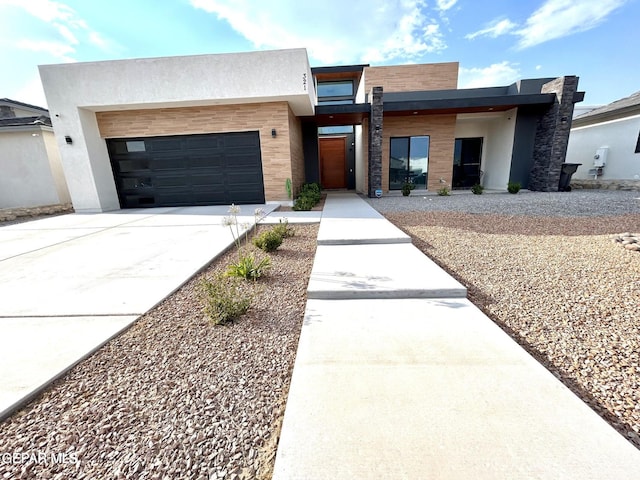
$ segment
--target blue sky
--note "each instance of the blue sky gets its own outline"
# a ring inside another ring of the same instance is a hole
[[[232,52],[299,47],[307,47],[312,66],[370,63],[374,65],[460,61],[459,88],[507,85],[520,78],[551,77],[574,74],[580,77],[580,89],[586,91],[585,105],[605,104],[640,90],[640,25],[640,0],[326,0],[319,2],[280,0],[0,0],[0,60],[3,70],[0,80],[0,96],[46,107],[36,65],[68,62]]]

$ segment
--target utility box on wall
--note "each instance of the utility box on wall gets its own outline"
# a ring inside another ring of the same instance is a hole
[[[596,150],[594,157],[594,161],[593,166],[596,167],[604,167],[606,164],[608,155],[609,147],[601,147]]]

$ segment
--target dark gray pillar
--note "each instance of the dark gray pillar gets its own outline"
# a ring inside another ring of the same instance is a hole
[[[574,95],[577,90],[578,82],[578,76],[564,76],[542,85],[541,93],[555,93],[557,98],[555,102],[543,116],[539,119],[536,132],[533,156],[533,164],[529,179],[529,189],[537,191],[558,191],[558,187],[562,164],[565,160],[574,107]]]
[[[375,197],[375,191],[382,188],[382,144],[383,122],[383,87],[373,87],[371,95],[371,109],[368,133],[368,195],[371,199]]]

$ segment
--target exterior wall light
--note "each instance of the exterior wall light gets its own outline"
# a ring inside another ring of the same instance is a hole
[[[69,136],[65,136],[64,139],[65,137],[65,142],[70,145],[74,142],[73,141],[71,137]]]
[[[274,139],[277,135],[276,129],[274,127],[271,131],[271,134]]]

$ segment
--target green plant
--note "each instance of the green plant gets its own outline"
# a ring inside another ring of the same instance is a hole
[[[278,221],[280,222],[271,228],[276,232],[283,238],[289,238],[295,236],[295,229],[289,225],[287,217]]]
[[[519,192],[521,188],[521,184],[518,182],[508,182],[507,188],[508,192],[512,194],[516,194]]]
[[[237,261],[230,264],[227,269],[226,275],[232,277],[239,277],[248,280],[256,280],[262,276],[270,268],[271,264],[270,258],[267,256],[257,259],[253,253],[240,252]]]
[[[450,190],[448,186],[444,186],[438,190],[437,193],[440,196],[449,196],[450,194]]]
[[[238,279],[230,278],[218,273],[213,279],[205,279],[200,282],[200,294],[204,304],[204,311],[214,325],[221,325],[236,319],[248,311],[251,305],[253,299],[251,295],[240,292]]]
[[[288,198],[291,199],[292,197],[292,182],[290,178],[287,178],[285,182],[285,187],[287,194]]]
[[[409,181],[405,181],[402,185],[401,189],[403,197],[404,196],[409,196],[411,192],[411,191],[415,189],[415,185],[411,182]]]
[[[279,248],[283,241],[283,236],[273,228],[265,231],[258,235],[253,238],[253,244],[257,247],[266,252],[270,252],[274,251]]]
[[[316,203],[311,199],[307,197],[298,197],[295,201],[292,209],[295,211],[309,211],[314,207]]]
[[[240,228],[237,217],[241,211],[240,207],[232,204],[229,210],[230,215],[223,219],[223,225],[229,226],[235,244],[238,252],[238,260],[229,265],[227,271],[227,276],[238,277],[255,280],[270,268],[270,261],[269,257],[265,257],[259,260],[251,253],[247,253],[243,247],[240,240]],[[254,213],[256,225],[261,218],[264,217],[264,211],[258,207]],[[244,231],[245,241],[246,246],[250,227],[250,223],[243,223],[242,227]]]
[[[472,194],[481,195],[483,192],[484,188],[483,186],[479,184],[476,184],[471,187]]]
[[[319,183],[309,183],[303,185],[301,189],[300,193],[295,201],[292,209],[297,211],[302,210],[306,211],[310,210],[320,201],[321,197],[321,191]]]

